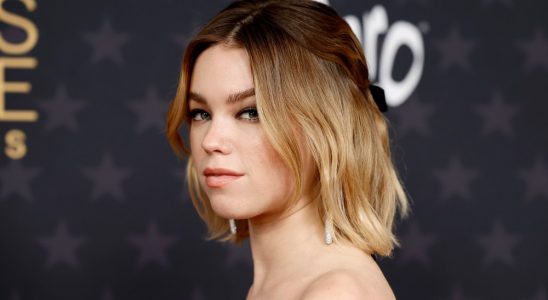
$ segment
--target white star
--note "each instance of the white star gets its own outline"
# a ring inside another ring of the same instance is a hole
[[[403,262],[416,261],[423,265],[429,265],[430,263],[429,251],[436,241],[435,235],[428,234],[421,232],[421,231],[416,223],[413,223],[408,226],[406,233],[401,237],[401,248],[400,261]]]
[[[39,105],[44,111],[45,109],[47,115],[45,128],[47,131],[51,131],[59,127],[64,127],[75,133],[78,131],[78,126],[75,114],[82,110],[83,110],[86,105],[84,101],[73,99],[71,100],[64,85],[59,85],[56,89],[55,93],[52,99],[48,101],[40,102]]]
[[[526,195],[525,195],[527,199],[533,199],[536,197],[541,197],[548,200],[548,168],[545,161],[543,157],[538,157],[535,161],[533,165],[530,169],[520,171],[519,176],[526,184]]]
[[[33,196],[31,192],[30,183],[41,171],[37,168],[29,168],[23,167],[19,161],[11,160],[7,166],[0,170],[0,181],[1,183],[0,198],[5,198],[13,194],[18,195],[29,202],[33,200]]]
[[[548,71],[548,39],[547,39],[543,29],[537,29],[533,37],[526,41],[517,41],[517,47],[522,51],[523,51],[526,57],[525,58],[524,67],[526,71],[531,71],[537,67]]]
[[[475,42],[470,39],[465,39],[461,34],[458,28],[453,26],[448,36],[444,39],[438,39],[434,41],[434,44],[438,49],[441,55],[441,59],[440,66],[444,71],[453,65],[459,66],[463,69],[470,69],[469,57],[471,52],[475,47]]]
[[[166,249],[178,240],[175,236],[163,235],[159,232],[155,222],[149,222],[146,233],[140,236],[134,236],[128,237],[131,243],[140,250],[139,266],[142,267],[148,263],[155,262],[166,268],[168,264],[167,258]]]
[[[66,224],[64,222],[60,222],[53,236],[48,238],[40,238],[39,243],[48,250],[49,256],[46,265],[49,267],[59,263],[65,263],[74,267],[77,265],[77,261],[75,251],[84,242],[85,238],[78,238],[70,236],[67,230]]]
[[[462,198],[467,199],[471,197],[470,192],[470,185],[477,177],[477,171],[473,170],[474,169],[464,167],[458,157],[455,156],[450,159],[448,166],[444,169],[440,169],[434,170],[434,177],[440,182],[442,190],[442,199],[447,200],[454,196],[459,196]]]
[[[148,87],[144,98],[130,102],[129,107],[138,117],[138,121],[136,129],[137,133],[141,133],[150,128],[155,129],[157,133],[163,133],[165,122],[165,116],[169,103],[166,101],[162,101],[158,95],[158,93],[154,87]]]
[[[487,134],[499,131],[503,134],[510,137],[513,136],[513,130],[511,122],[513,117],[517,114],[518,110],[516,106],[505,102],[502,99],[502,94],[498,91],[496,91],[491,99],[490,103],[477,105],[476,110],[482,117],[484,121],[483,134]]]
[[[100,166],[94,167],[84,168],[83,172],[86,177],[92,181],[94,185],[92,195],[92,199],[96,199],[103,195],[110,195],[119,200],[124,200],[124,195],[122,187],[122,182],[129,177],[131,173],[130,169],[118,167],[115,165],[110,154],[104,154]]]
[[[514,260],[511,253],[513,248],[518,244],[520,239],[515,235],[509,234],[504,228],[501,222],[495,222],[493,225],[493,229],[489,235],[482,235],[477,238],[478,243],[483,247],[486,252],[486,255],[484,260],[484,264],[492,263],[496,261],[500,261],[510,265],[514,265]]]
[[[107,20],[103,20],[100,31],[96,33],[85,33],[84,38],[93,48],[93,52],[91,60],[93,64],[97,63],[103,60],[110,60],[120,65],[124,62],[121,48],[129,41],[130,37],[128,34],[118,33],[114,31],[109,21]]]

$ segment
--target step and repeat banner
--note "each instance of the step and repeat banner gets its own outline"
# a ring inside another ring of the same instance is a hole
[[[248,243],[240,247],[205,240],[206,230],[190,203],[184,182],[184,162],[174,157],[163,134],[164,114],[175,92],[182,52],[189,38],[229,1],[147,1],[1,0],[0,17],[0,299],[16,300],[49,299],[117,300],[128,299],[244,299],[253,277]],[[373,81],[385,88],[390,109],[386,116],[391,125],[395,159],[412,201],[412,215],[397,225],[402,247],[379,263],[399,299],[548,299],[548,90],[548,1],[500,0],[456,1],[413,0],[371,1],[323,0],[344,16],[364,46]]]

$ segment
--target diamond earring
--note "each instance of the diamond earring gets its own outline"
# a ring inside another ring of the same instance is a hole
[[[233,234],[233,235],[237,233],[237,227],[234,219],[229,219],[229,225],[231,234]]]
[[[332,244],[333,240],[333,222],[331,218],[327,217],[326,217],[325,221],[325,225],[324,240],[325,244],[328,245]]]

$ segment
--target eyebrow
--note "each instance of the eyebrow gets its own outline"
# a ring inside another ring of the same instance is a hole
[[[252,88],[229,95],[226,101],[226,104],[233,104],[237,102],[241,101],[247,98],[255,95],[255,90],[253,86]],[[207,101],[206,101],[204,96],[203,96],[198,93],[190,91],[188,97],[189,101],[195,101],[199,103],[206,104],[207,104]]]

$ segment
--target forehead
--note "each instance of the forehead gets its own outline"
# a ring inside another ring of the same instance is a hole
[[[224,96],[252,88],[254,87],[248,53],[242,48],[221,44],[217,44],[208,48],[198,56],[191,75],[191,79],[190,92],[202,95],[208,98],[215,98]]]

